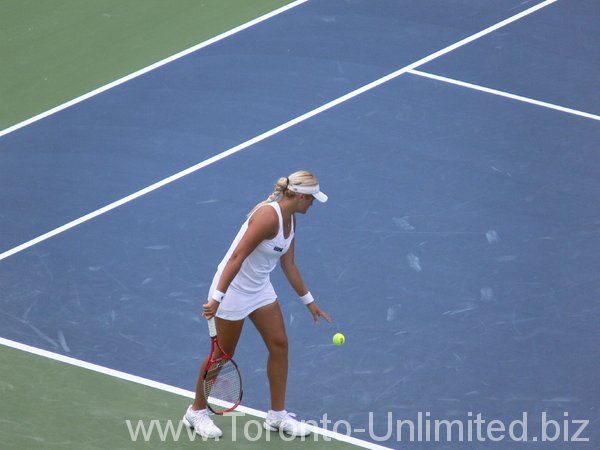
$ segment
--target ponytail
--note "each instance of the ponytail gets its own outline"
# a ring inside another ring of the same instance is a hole
[[[259,208],[264,205],[272,202],[281,200],[283,197],[289,183],[289,178],[285,177],[280,177],[275,185],[274,190],[267,199],[259,203],[249,212],[247,216],[249,217]]]
[[[313,186],[318,185],[318,181],[314,175],[307,171],[298,171],[286,177],[279,178],[275,185],[274,190],[267,199],[259,203],[247,214],[249,218],[257,209],[266,204],[280,201],[284,196],[292,198],[298,194],[288,189],[288,185],[298,185]]]

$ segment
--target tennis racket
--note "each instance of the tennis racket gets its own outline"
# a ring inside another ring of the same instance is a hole
[[[233,360],[221,347],[218,340],[214,318],[210,318],[208,322],[209,333],[211,338],[211,349],[206,368],[203,377],[203,395],[208,408],[214,413],[220,415],[234,410],[240,403],[243,395],[242,380],[238,366]],[[216,348],[220,351],[221,355],[215,358],[215,352]]]

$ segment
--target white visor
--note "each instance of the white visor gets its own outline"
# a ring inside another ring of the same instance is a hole
[[[291,185],[291,184],[286,187],[291,191],[298,193],[313,195],[316,200],[323,203],[328,200],[328,196],[320,191],[319,185],[308,186],[304,185]]]

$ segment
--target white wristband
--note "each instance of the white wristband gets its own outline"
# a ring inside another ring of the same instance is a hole
[[[219,303],[221,303],[225,295],[224,293],[216,289],[213,291],[212,298],[215,300]]]
[[[304,305],[307,305],[315,301],[312,295],[309,290],[309,292],[303,296],[300,297],[301,302],[302,301]]]

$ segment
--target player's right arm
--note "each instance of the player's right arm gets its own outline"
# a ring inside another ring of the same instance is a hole
[[[270,239],[276,236],[278,232],[279,222],[276,211],[270,207],[260,207],[252,216],[249,221],[248,228],[237,246],[232,253],[224,268],[217,286],[217,290],[221,292],[226,292],[230,284],[239,271],[246,257],[251,254],[261,242],[266,239]],[[213,317],[218,307],[219,303],[213,298],[203,306],[204,317],[208,318]]]

